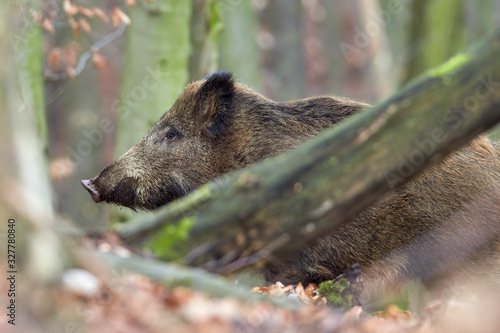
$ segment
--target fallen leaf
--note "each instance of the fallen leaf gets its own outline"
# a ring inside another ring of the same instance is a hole
[[[62,61],[62,50],[59,48],[54,48],[50,50],[48,57],[48,63],[51,68],[55,69],[59,67]]]
[[[75,68],[71,67],[68,67],[66,71],[67,75],[70,80],[74,79],[76,77],[76,73]]]
[[[42,27],[47,31],[52,34],[55,32],[54,26],[51,19],[45,18],[42,22]]]
[[[91,29],[90,25],[87,20],[81,19],[78,22],[79,28],[80,28],[89,34],[91,33]]]
[[[109,16],[102,11],[101,9],[97,8],[92,8],[92,10],[96,16],[100,18],[102,21],[106,22],[106,23],[110,21]]]
[[[127,6],[134,7],[136,6],[136,1],[134,0],[126,0],[126,2]]]
[[[79,36],[80,30],[80,28],[78,24],[71,15],[69,18],[68,16],[68,22],[71,27],[72,27],[73,31],[73,35],[75,38]]]
[[[92,18],[97,15],[96,14],[94,10],[89,8],[81,7],[83,6],[78,6],[78,12],[83,15],[89,18]]]
[[[79,11],[78,7],[73,4],[70,0],[64,0],[63,5],[63,9],[67,16],[71,17],[78,13]]]
[[[99,52],[94,52],[92,56],[92,62],[95,68],[97,69],[101,69],[106,67],[107,63],[105,57]]]
[[[126,25],[130,25],[131,21],[129,17],[119,8],[115,8],[113,11],[112,16],[113,25],[116,27],[120,25],[120,22],[122,22],[126,24]]]

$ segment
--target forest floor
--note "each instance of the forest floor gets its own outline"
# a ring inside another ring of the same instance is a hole
[[[419,316],[403,310],[394,305],[388,306],[385,311],[370,313],[360,306],[355,306],[346,311],[330,306],[325,298],[320,296],[315,285],[284,286],[279,283],[269,287],[255,287],[253,291],[284,298],[294,305],[289,307],[262,300],[247,300],[232,297],[214,298],[185,286],[168,287],[139,274],[115,272],[112,277],[105,275],[99,276],[82,269],[73,269],[63,277],[61,285],[42,291],[33,291],[30,295],[30,310],[20,311],[17,320],[23,325],[14,328],[4,320],[0,323],[1,332],[33,332],[91,332],[212,332],[216,333],[235,332],[399,332],[500,332],[500,320],[498,313],[500,298],[492,293],[475,291],[451,298],[446,302],[433,302],[426,306]],[[0,279],[0,294],[6,295],[9,288],[7,279]],[[105,243],[111,249],[116,245]]]

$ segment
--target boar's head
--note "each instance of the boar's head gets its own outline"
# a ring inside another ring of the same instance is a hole
[[[218,72],[187,86],[171,108],[157,121],[140,142],[91,180],[82,180],[82,185],[88,190],[95,202],[106,202],[139,209],[154,209],[180,197],[218,176],[261,160],[297,146],[303,142],[367,106],[366,104],[331,96],[321,96],[283,103],[271,101],[242,84],[235,83],[230,72]]]
[[[231,147],[223,143],[231,116],[235,92],[235,83],[230,73],[220,72],[188,85],[171,108],[159,119],[139,142],[123,155],[93,178],[81,182],[95,202],[106,202],[124,206],[134,209],[154,209],[184,195],[230,169],[228,161],[220,157]]]

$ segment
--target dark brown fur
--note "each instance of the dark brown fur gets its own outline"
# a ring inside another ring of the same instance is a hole
[[[336,277],[357,261],[365,270],[365,278],[373,282],[396,283],[402,278],[418,276],[428,283],[449,271],[448,266],[455,267],[473,266],[470,259],[479,253],[494,253],[489,258],[498,258],[496,249],[500,223],[500,163],[499,150],[486,137],[479,137],[441,163],[370,208],[335,233],[317,241],[285,262],[272,262],[265,273],[266,279],[271,282],[279,280],[285,283],[319,282]],[[180,197],[222,174],[243,167],[292,148],[366,107],[363,103],[327,96],[310,98],[288,103],[274,102],[233,81],[230,73],[217,73],[204,80],[189,84],[169,111],[165,113],[140,142],[93,179],[84,183],[96,202],[102,201],[140,209],[154,209]]]

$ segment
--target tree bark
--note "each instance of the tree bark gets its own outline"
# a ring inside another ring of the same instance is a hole
[[[301,249],[313,240],[330,232],[383,196],[438,162],[483,131],[500,121],[500,57],[500,28],[465,53],[461,53],[409,84],[387,100],[344,122],[296,149],[208,184],[196,192],[161,209],[152,218],[121,226],[117,231],[125,240],[134,241],[147,239],[156,248],[162,247],[161,231],[171,223],[181,222],[192,225],[187,240],[192,249],[185,258],[187,262],[221,272],[228,272],[259,262],[271,253],[278,259],[283,259]],[[419,163],[408,162],[411,169],[410,174],[401,174],[401,161],[411,161],[414,152],[420,152]],[[426,149],[422,149],[422,142],[429,143]]]
[[[191,0],[192,7],[192,11],[190,27],[190,39],[192,47],[192,51],[189,61],[189,82],[202,79],[207,75],[213,72],[217,69],[218,55],[218,41],[220,32],[222,28],[220,13],[217,7],[217,2],[213,0]]]
[[[304,50],[303,48],[298,48],[297,45],[303,45],[302,17],[302,3],[298,0],[275,0],[268,2],[266,7],[260,12],[260,43],[263,48],[264,86],[265,94],[271,98],[283,101],[306,97],[307,91],[305,84],[306,68]]]
[[[55,302],[49,290],[59,280],[70,253],[55,233],[55,217],[48,169],[47,150],[47,137],[42,62],[42,38],[41,27],[30,18],[26,7],[24,11],[8,3],[2,2],[0,6],[0,36],[2,53],[6,60],[0,66],[2,74],[0,82],[2,113],[0,117],[0,130],[4,144],[1,149],[2,161],[0,180],[2,195],[0,206],[3,213],[1,231],[3,235],[0,264],[10,282],[9,302],[15,306],[15,318],[7,317],[5,324],[11,319],[19,331],[39,332],[48,330],[47,319],[52,317],[56,310]],[[39,297],[33,298],[34,292]]]
[[[61,244],[53,232],[54,218],[53,201],[48,169],[47,148],[47,131],[44,102],[44,92],[42,62],[42,36],[40,26],[34,22],[23,23],[24,13],[15,9],[11,9],[9,19],[10,29],[7,61],[10,65],[5,77],[6,99],[10,138],[5,141],[11,143],[14,159],[11,183],[3,187],[10,189],[5,194],[5,199],[15,212],[8,218],[15,218],[16,222],[17,238],[16,251],[24,257],[25,266],[24,271],[35,277],[34,282],[39,283],[51,282],[58,278],[63,266]]]
[[[222,70],[230,70],[238,80],[259,91],[262,85],[260,71],[261,53],[257,45],[256,39],[257,35],[257,13],[251,1],[238,1],[231,5],[231,3],[222,3],[220,8],[223,24],[223,29],[221,33],[219,47],[219,68]]]
[[[251,292],[252,286],[247,286],[235,285],[235,283],[223,277],[209,273],[202,269],[185,267],[180,265],[161,262],[151,259],[136,257],[125,258],[109,253],[94,253],[86,251],[80,251],[78,255],[80,259],[85,262],[96,262],[103,261],[116,271],[123,273],[128,272],[134,272],[150,278],[152,280],[170,287],[181,286],[186,286],[194,290],[205,293],[214,297],[232,297],[248,301],[268,301],[278,306],[295,309],[299,308],[302,303],[293,301],[282,297],[274,297]]]
[[[416,76],[444,61],[463,47],[465,39],[464,18],[464,5],[463,1],[449,0],[438,1],[440,2],[425,0],[413,0],[411,5],[412,13],[410,24],[409,38],[408,42],[410,51],[408,60],[407,69],[404,81],[411,80]]]
[[[120,156],[136,143],[158,118],[158,112],[167,111],[176,99],[178,92],[182,90],[188,80],[188,62],[190,51],[189,29],[191,9],[190,1],[157,0],[153,2],[142,2],[130,12],[132,24],[127,28],[127,42],[125,60],[126,65],[123,74],[123,84],[121,90],[121,102],[118,108],[118,127],[116,133],[116,156]],[[133,215],[124,210],[114,209],[112,220],[127,220]]]

